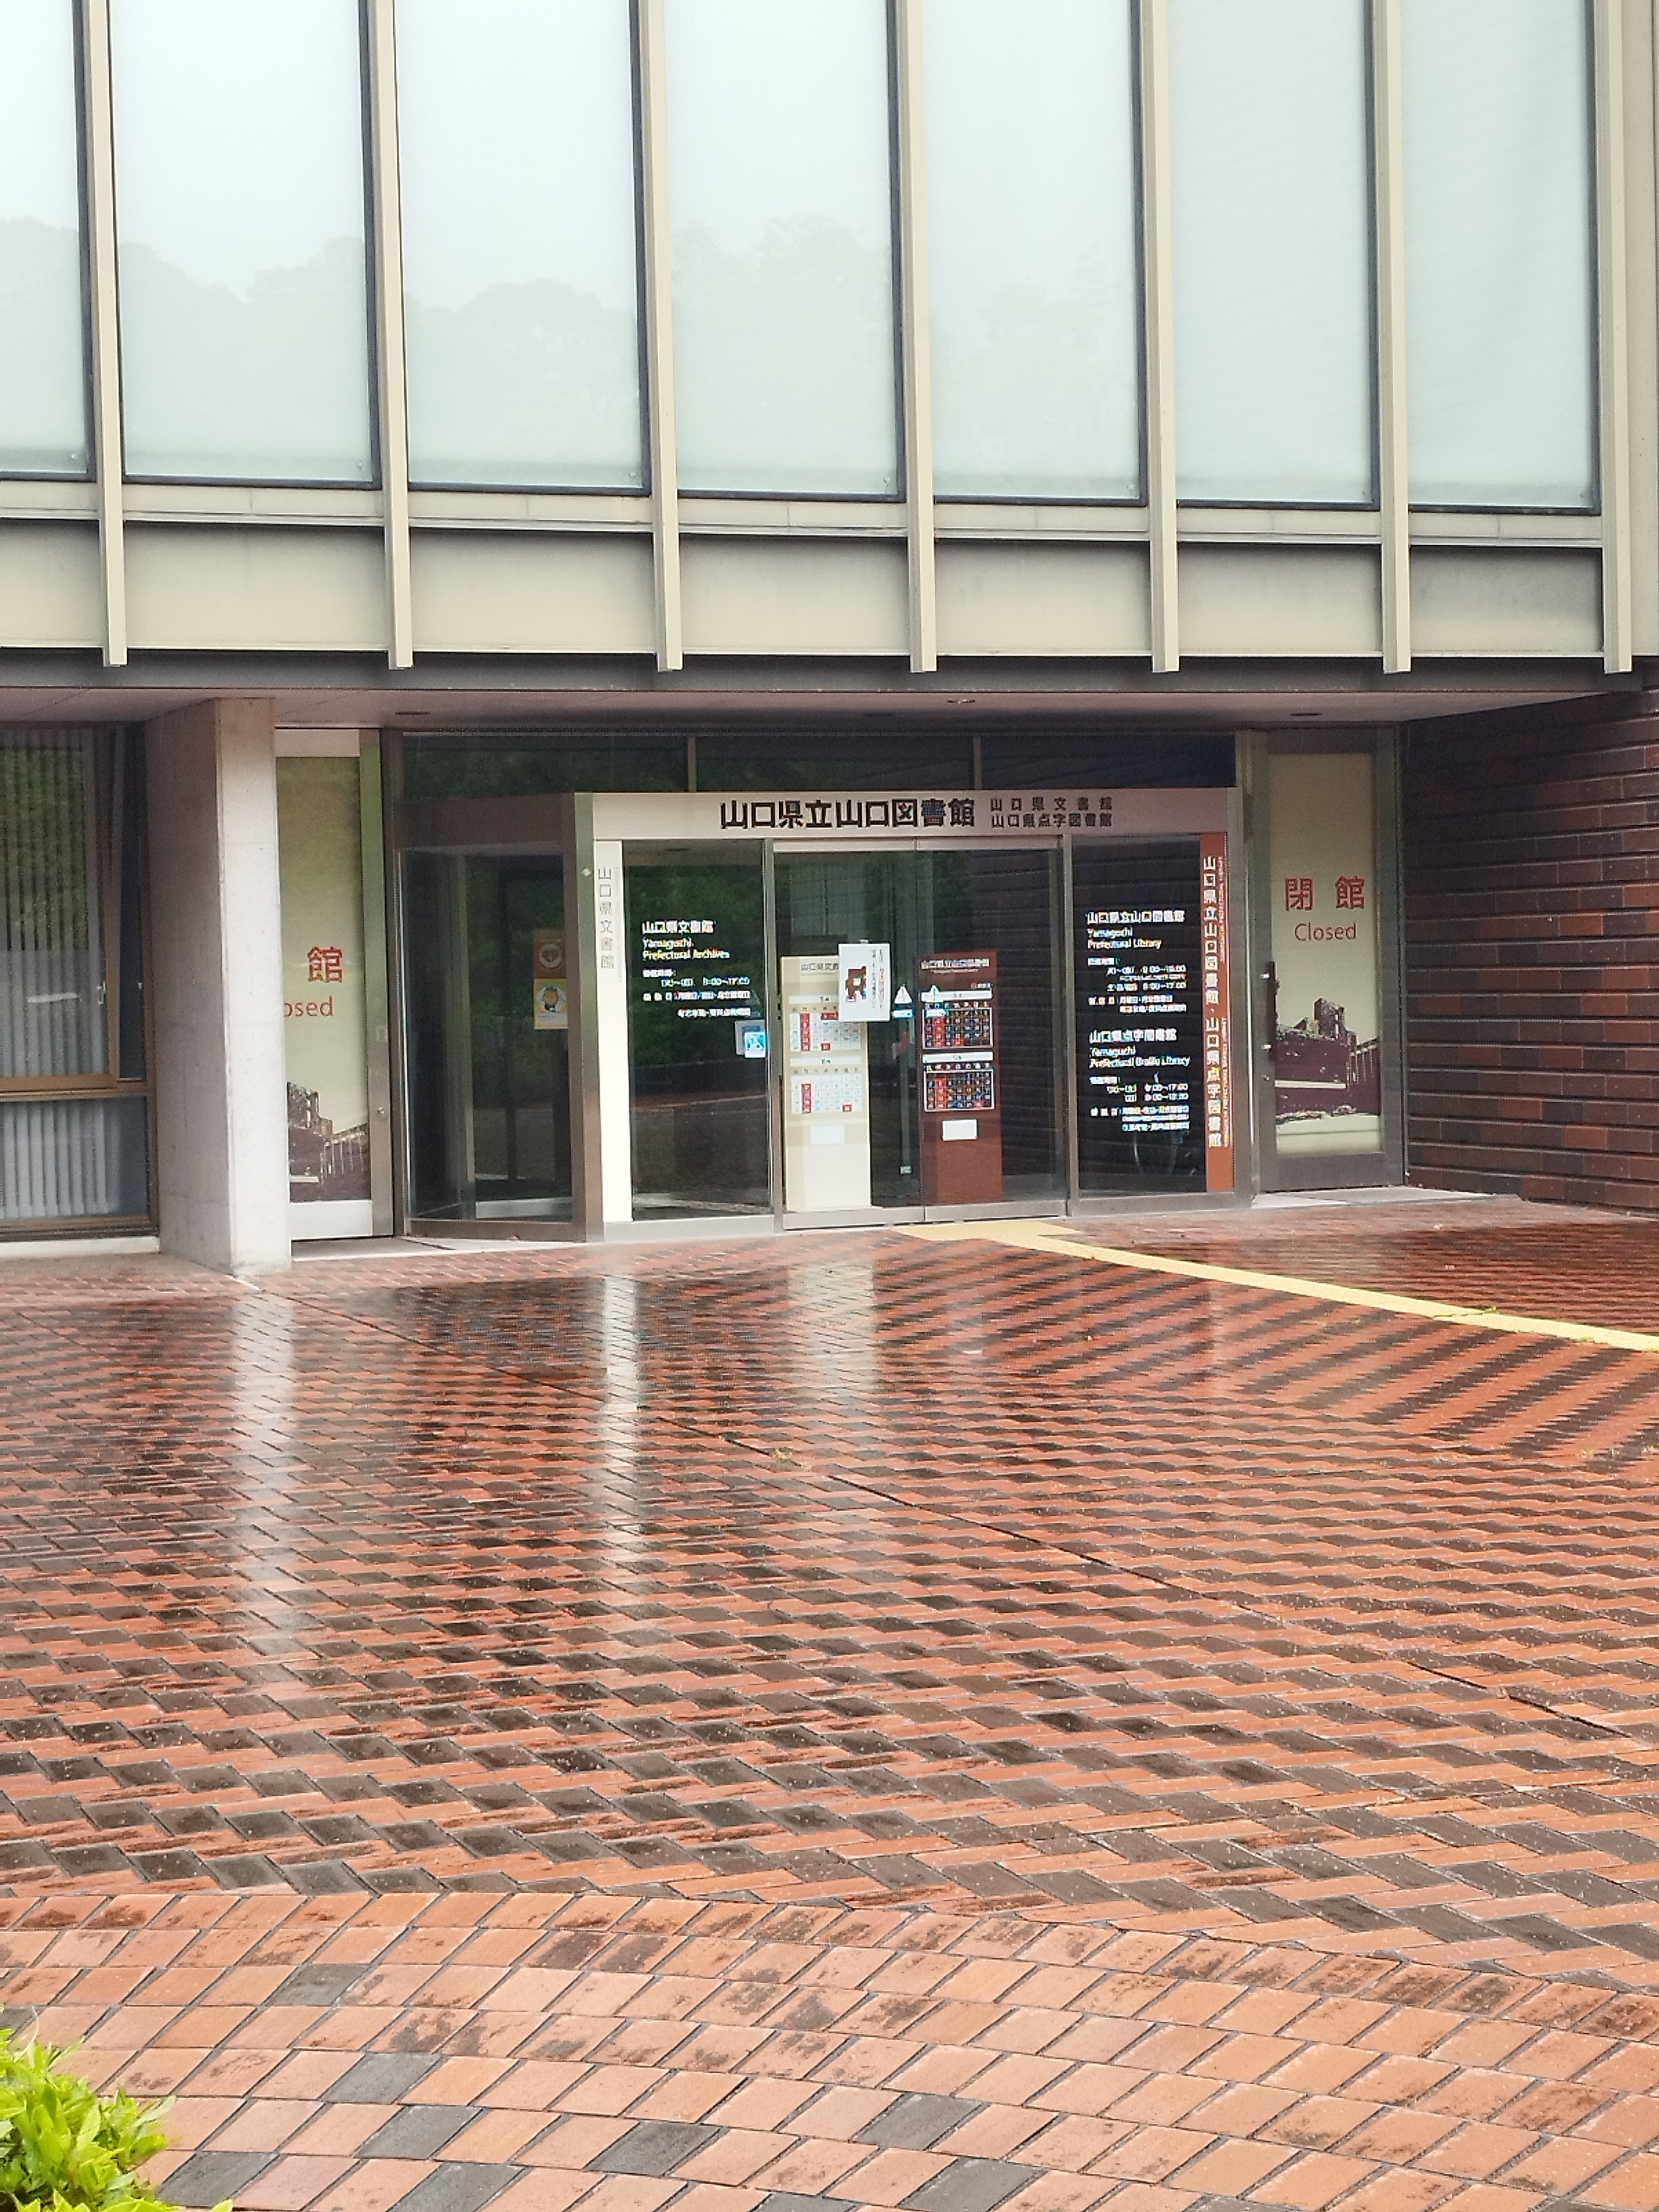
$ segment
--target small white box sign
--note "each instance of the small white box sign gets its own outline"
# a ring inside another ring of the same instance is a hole
[[[945,1120],[940,1125],[941,1141],[961,1141],[975,1139],[979,1134],[976,1118]]]
[[[843,1022],[884,1022],[891,1018],[891,956],[889,944],[863,941],[841,944],[838,947],[839,1018]]]

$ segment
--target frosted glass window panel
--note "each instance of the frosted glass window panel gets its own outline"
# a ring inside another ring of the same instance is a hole
[[[935,489],[948,496],[1135,499],[1141,489],[1139,264],[1133,45],[1129,0],[929,0],[924,21]]]
[[[1368,505],[1375,500],[1370,112],[1366,22],[1363,0],[1170,0],[1177,482],[1180,497],[1191,501]]]
[[[428,483],[628,488],[642,483],[632,43],[629,0],[399,0],[398,52],[410,459],[414,478]]]
[[[680,482],[690,490],[894,495],[899,489],[887,10],[881,0],[666,0],[677,406]]]
[[[84,320],[73,0],[0,0],[0,474],[84,475],[90,465]]]
[[[1424,505],[1589,508],[1596,497],[1590,58],[1585,0],[1406,0],[1402,22],[1410,475],[1412,500]]]
[[[128,471],[139,477],[368,483],[374,477],[366,269],[361,24],[356,0],[112,0],[112,27],[123,378]]]

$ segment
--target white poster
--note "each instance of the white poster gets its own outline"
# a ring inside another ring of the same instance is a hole
[[[565,935],[564,930],[538,929],[532,932],[533,990],[533,1024],[537,1030],[568,1030],[569,1025],[566,969]]]
[[[841,1021],[856,1023],[884,1022],[891,1018],[891,970],[890,947],[887,943],[851,942],[838,946],[839,1015]]]
[[[1277,1150],[1281,1156],[1375,1154],[1382,1149],[1375,767],[1369,752],[1275,754],[1270,760],[1269,866],[1275,1001],[1271,1012]]]

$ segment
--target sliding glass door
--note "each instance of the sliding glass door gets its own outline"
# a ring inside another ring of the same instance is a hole
[[[1063,1081],[1063,963],[1056,940],[1060,860],[1058,850],[1016,848],[777,854],[775,872],[784,1218],[1063,1200],[1066,1192]]]

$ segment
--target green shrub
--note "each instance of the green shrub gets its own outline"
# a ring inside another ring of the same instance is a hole
[[[173,2100],[140,2102],[121,2089],[102,2096],[88,2081],[63,2067],[64,2051],[36,2042],[14,2047],[9,2033],[0,2029],[0,2212],[174,2212],[134,2175],[137,2168],[166,2147],[167,2136],[157,2123]],[[228,2202],[216,2212],[232,2212]]]

